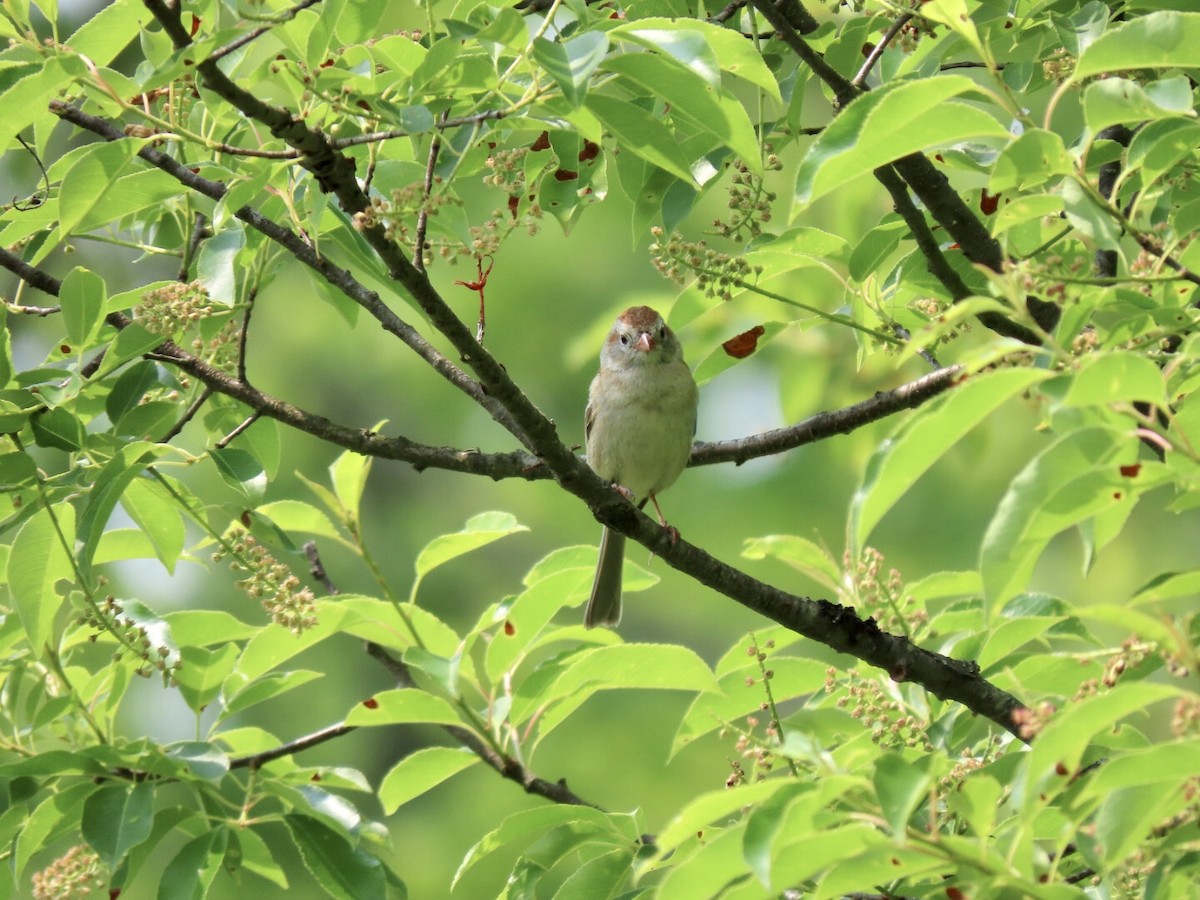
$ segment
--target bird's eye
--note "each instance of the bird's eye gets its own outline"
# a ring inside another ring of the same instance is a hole
[[[630,338],[628,334],[622,333],[620,336],[620,341],[623,347],[629,345]]]
[[[660,341],[665,341],[667,336],[667,330],[665,325],[659,328],[658,337]]]

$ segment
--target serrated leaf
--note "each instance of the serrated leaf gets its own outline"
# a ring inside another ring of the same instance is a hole
[[[337,832],[318,819],[300,814],[284,815],[284,821],[307,869],[320,887],[337,900],[362,900],[384,896],[386,876],[382,863],[359,846],[353,846]]]

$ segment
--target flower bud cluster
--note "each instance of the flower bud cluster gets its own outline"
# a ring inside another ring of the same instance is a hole
[[[318,624],[313,593],[293,573],[250,534],[243,531],[231,540],[231,568],[236,572],[244,572],[248,576],[236,583],[251,598],[258,600],[275,623],[298,635]],[[224,557],[224,553],[215,553],[213,559],[218,562]]]
[[[107,887],[104,869],[97,854],[86,845],[81,844],[71,848],[66,853],[32,876],[32,897],[36,900],[75,900],[79,898],[103,895]]]

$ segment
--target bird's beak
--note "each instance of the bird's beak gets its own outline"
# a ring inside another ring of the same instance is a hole
[[[654,347],[654,340],[648,332],[640,332],[634,345],[635,349],[644,352],[650,352]]]

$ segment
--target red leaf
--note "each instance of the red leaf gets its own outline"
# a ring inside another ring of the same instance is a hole
[[[535,141],[530,147],[531,151],[536,152],[549,149],[550,147],[550,143],[547,131],[542,131],[541,133]]]
[[[722,346],[727,354],[736,359],[742,359],[752,354],[757,348],[758,338],[765,334],[765,328],[761,325],[757,325],[752,328],[724,342]]]
[[[991,195],[987,193],[986,189],[981,190],[980,206],[981,212],[985,215],[995,214],[1001,194]]]
[[[1123,465],[1119,467],[1119,471],[1122,476],[1129,478],[1135,477],[1140,473],[1141,463],[1135,463],[1133,464]]]
[[[373,710],[378,708],[379,704],[376,698],[373,697],[363,701],[363,706],[369,709]]]
[[[578,179],[578,174],[577,172],[560,168],[554,172],[554,177],[556,180],[562,182]]]
[[[585,140],[584,145],[578,157],[581,162],[587,162],[596,158],[600,152],[600,146],[593,142]]]

